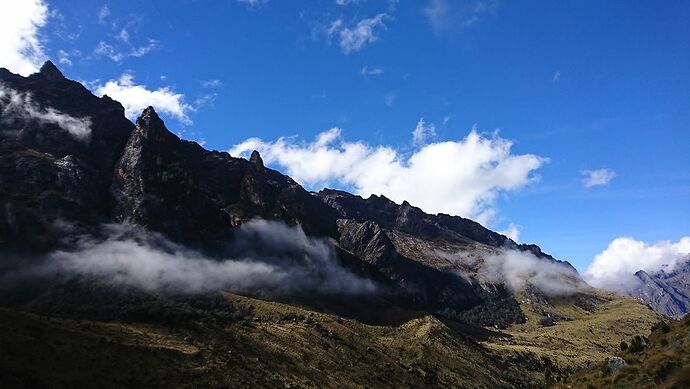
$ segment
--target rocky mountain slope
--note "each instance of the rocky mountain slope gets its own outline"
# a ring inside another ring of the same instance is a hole
[[[79,83],[66,79],[50,61],[35,74],[25,78],[0,68],[0,295],[3,350],[12,350],[0,358],[0,372],[18,387],[76,385],[95,381],[107,386],[166,385],[174,382],[184,386],[247,386],[261,381],[265,386],[383,386],[417,387],[421,385],[492,387],[533,386],[543,384],[545,368],[560,378],[614,351],[620,341],[635,334],[646,334],[659,317],[637,300],[589,289],[569,263],[558,261],[534,245],[519,244],[468,219],[441,214],[429,215],[408,203],[397,204],[381,196],[362,197],[327,189],[311,194],[287,176],[266,167],[256,151],[249,160],[202,148],[171,133],[151,106],[133,123],[126,119],[121,104],[105,96],[97,98]],[[69,353],[72,369],[48,361]],[[51,353],[38,352],[47,341]],[[112,363],[124,371],[105,371]]]
[[[650,274],[642,270],[638,271],[635,275],[640,282],[638,286],[629,294],[643,300],[658,312],[670,317],[678,319],[686,315],[690,310],[690,259],[685,262],[677,266],[671,271],[661,271]]]

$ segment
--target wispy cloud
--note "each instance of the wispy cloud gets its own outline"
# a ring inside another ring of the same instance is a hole
[[[464,139],[426,144],[411,154],[388,146],[373,146],[360,141],[351,142],[343,139],[339,127],[319,134],[312,142],[305,143],[295,138],[280,138],[275,141],[264,141],[258,138],[250,138],[230,149],[230,154],[247,156],[253,150],[259,150],[265,162],[282,168],[293,178],[309,188],[318,190],[325,186],[351,190],[362,195],[383,194],[399,203],[406,200],[428,212],[435,213],[440,212],[474,218],[484,223],[488,222],[494,212],[494,200],[499,193],[517,190],[534,181],[533,173],[548,160],[533,154],[516,155],[511,153],[512,142],[495,135],[489,138],[481,136],[474,128]]]
[[[434,123],[426,123],[423,118],[420,118],[416,126],[412,132],[413,138],[413,143],[418,146],[424,145],[431,139],[436,138],[436,129]]]
[[[561,77],[561,75],[560,71],[557,71],[553,74],[552,79],[552,83],[555,83],[559,81]]]
[[[381,75],[384,73],[382,68],[378,67],[371,67],[365,66],[360,70],[360,74],[363,76],[376,76]]]
[[[97,15],[98,22],[101,24],[105,24],[106,20],[110,15],[111,13],[109,8],[107,4],[101,7],[98,12]]]
[[[438,35],[451,32],[461,32],[473,26],[483,18],[490,15],[495,14],[498,8],[498,1],[492,0],[458,1],[438,0],[430,0],[423,11],[434,32]]]
[[[581,173],[583,177],[582,180],[583,185],[588,188],[596,186],[604,186],[610,183],[611,180],[616,177],[616,173],[612,169],[604,168],[593,170],[582,170]]]
[[[44,49],[39,36],[40,29],[46,25],[49,14],[48,6],[41,0],[24,0],[3,4],[0,14],[0,66],[19,74],[28,75],[36,72],[45,58]]]
[[[387,28],[384,22],[388,15],[383,12],[371,18],[365,18],[360,20],[356,23],[348,26],[342,19],[337,19],[330,23],[325,29],[326,36],[329,42],[334,39],[338,41],[341,51],[346,54],[350,54],[361,50],[366,46],[378,40],[379,38],[377,31]]]
[[[384,96],[384,104],[388,107],[392,107],[397,99],[398,95],[398,91],[393,91],[386,93]]]
[[[205,88],[217,88],[221,86],[222,86],[222,82],[218,79],[212,79],[208,80],[205,80],[201,81],[201,85]]]
[[[260,8],[269,2],[269,0],[235,0],[239,3],[243,4],[248,8],[246,9],[255,10]]]
[[[51,107],[42,107],[32,98],[31,94],[17,91],[0,83],[0,118],[3,122],[11,125],[21,121],[32,120],[36,121],[40,124],[44,124],[55,125],[72,135],[76,139],[82,141],[88,141],[91,135],[91,119],[87,117],[74,117]]]
[[[148,44],[138,47],[132,47],[125,51],[119,51],[113,46],[104,41],[100,41],[94,50],[94,54],[98,56],[104,56],[109,58],[115,62],[120,62],[129,57],[142,57],[158,47],[159,46],[159,42],[150,38]]]

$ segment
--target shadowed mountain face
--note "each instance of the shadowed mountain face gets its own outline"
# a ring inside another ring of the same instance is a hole
[[[654,310],[667,316],[679,319],[686,315],[690,310],[690,259],[684,263],[677,266],[671,271],[661,271],[650,274],[642,270],[638,271],[635,275],[640,281],[640,285],[634,290],[630,294],[641,299],[651,306]]]
[[[569,263],[557,261],[534,245],[521,245],[468,219],[441,214],[429,215],[406,202],[400,206],[380,195],[365,199],[345,192],[326,189],[318,193],[307,192],[289,177],[267,168],[256,151],[249,160],[233,157],[226,152],[208,151],[193,142],[182,140],[168,130],[153,108],[147,108],[134,125],[126,119],[122,105],[106,96],[98,98],[77,82],[66,79],[52,63],[47,62],[38,73],[26,78],[0,69],[2,116],[0,126],[0,250],[17,255],[28,253],[38,256],[59,249],[70,250],[87,235],[99,235],[102,224],[123,223],[160,234],[172,242],[219,259],[235,249],[230,244],[237,229],[256,218],[273,220],[300,227],[308,236],[327,239],[341,266],[376,283],[379,291],[391,304],[436,311],[473,312],[471,321],[487,325],[507,325],[525,320],[510,290],[500,283],[481,276],[482,261],[461,264],[446,259],[459,252],[480,254],[511,250],[528,253],[545,262],[559,265],[576,275]],[[447,251],[439,253],[436,247],[443,247]]]

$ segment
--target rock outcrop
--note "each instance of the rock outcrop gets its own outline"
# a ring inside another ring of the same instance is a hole
[[[690,258],[687,261],[678,265],[671,271],[662,271],[651,273],[640,270],[634,274],[639,281],[639,285],[630,293],[633,296],[640,298],[658,312],[673,318],[679,319],[686,315],[690,310]]]

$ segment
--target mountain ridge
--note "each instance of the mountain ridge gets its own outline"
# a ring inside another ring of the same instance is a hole
[[[174,377],[189,386],[228,386],[261,382],[272,388],[288,385],[333,386],[351,374],[353,386],[446,386],[520,387],[541,385],[546,367],[561,377],[614,350],[622,339],[647,330],[658,316],[638,301],[587,287],[570,263],[556,260],[535,245],[519,244],[468,219],[443,214],[429,215],[405,201],[399,205],[381,195],[362,197],[331,189],[309,192],[288,176],[266,167],[257,151],[247,160],[219,151],[209,151],[170,132],[153,107],[147,107],[135,123],[127,121],[121,104],[105,96],[98,98],[76,81],[67,80],[51,62],[38,73],[25,78],[0,69],[0,104],[7,106],[2,93],[18,96],[23,114],[4,110],[0,126],[0,301],[0,345],[21,357],[16,359],[0,357],[0,372],[7,372],[14,383],[62,380],[78,386],[88,382],[132,382],[145,386]],[[58,369],[42,362],[39,345],[47,341],[54,355],[67,352],[75,363]],[[526,274],[506,274],[501,265],[514,258],[530,265]],[[565,294],[539,289],[545,275],[550,283],[572,286]],[[258,278],[260,287],[235,290],[232,283],[217,283],[226,277],[242,285]],[[108,360],[137,372],[132,375],[106,370]],[[175,287],[190,276],[196,293]],[[368,286],[351,294],[342,292],[343,279],[350,290],[354,284]],[[507,278],[526,277],[522,288],[514,288]],[[154,380],[134,364],[161,372]],[[98,350],[98,364],[89,363],[91,350]],[[82,372],[69,366],[90,366]],[[350,360],[344,371],[335,367]],[[561,349],[569,341],[572,349]]]

